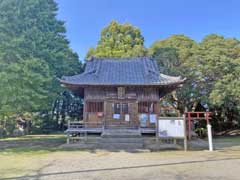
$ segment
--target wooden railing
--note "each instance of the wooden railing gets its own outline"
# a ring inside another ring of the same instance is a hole
[[[102,122],[92,122],[76,121],[68,121],[68,129],[74,129],[89,128],[102,128],[104,127]]]
[[[76,121],[68,121],[68,129],[74,129],[91,128],[96,128],[109,129],[114,128],[112,129],[121,128],[132,129],[136,129],[140,128],[140,126],[135,124],[127,123],[114,122],[113,124],[113,122],[109,123],[104,123],[103,121],[99,122],[92,122]]]

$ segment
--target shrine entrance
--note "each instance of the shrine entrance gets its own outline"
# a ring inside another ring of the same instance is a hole
[[[136,108],[137,104],[135,100],[108,100],[110,101],[106,101],[106,107],[105,112],[106,110],[105,123],[105,127],[108,128],[128,128],[126,129],[133,128],[138,128],[139,124],[137,122],[136,113]]]

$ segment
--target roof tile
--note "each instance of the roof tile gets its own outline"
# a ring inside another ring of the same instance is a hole
[[[90,61],[87,61],[86,66],[84,73],[78,75],[72,76],[63,76],[60,82],[68,84],[91,85],[97,85],[95,84],[104,85],[158,85],[173,84],[177,83],[178,84],[183,83],[185,79],[178,77],[168,76],[160,73],[157,68],[156,62],[150,58],[146,57],[140,58],[108,58],[110,59],[102,58],[94,58]]]

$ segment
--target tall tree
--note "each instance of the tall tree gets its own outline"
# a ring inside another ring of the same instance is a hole
[[[0,89],[2,97],[0,101],[0,109],[1,113],[14,113],[32,111],[39,111],[43,109],[49,109],[53,100],[61,90],[56,78],[65,75],[72,75],[81,72],[81,63],[79,62],[77,54],[72,51],[69,47],[69,43],[65,36],[65,31],[64,22],[57,19],[56,14],[58,9],[56,3],[52,0],[7,0],[9,1],[0,0],[0,85]]]
[[[141,57],[146,55],[146,50],[144,47],[144,39],[142,35],[141,34],[139,29],[127,23],[122,24],[118,24],[116,21],[112,21],[108,26],[104,28],[101,32],[100,38],[97,44],[96,49],[90,48],[86,54],[86,58],[88,58],[92,56],[99,57],[113,57],[111,58],[118,57]]]
[[[197,43],[188,37],[183,35],[173,35],[163,40],[154,42],[150,47],[148,51],[149,55],[153,57],[153,59],[157,62],[160,72],[165,73],[171,75],[175,75],[185,77],[188,79],[187,81],[181,89],[171,94],[166,97],[167,101],[172,102],[169,104],[174,104],[177,109],[181,112],[183,112],[187,106],[188,109],[192,108],[194,100],[193,93],[193,79],[190,74],[191,68],[189,65],[189,60],[192,55],[192,51],[193,47],[197,46]]]
[[[237,39],[227,38],[213,34],[205,37],[200,43],[196,43],[192,40],[182,35],[174,35],[164,40],[155,42],[149,49],[149,53],[157,62],[161,71],[168,74],[178,75],[182,75],[183,77],[187,77],[188,80],[181,89],[167,97],[165,100],[175,105],[178,110],[183,111],[185,106],[190,110],[196,107],[197,104],[207,104],[210,111],[215,112],[213,115],[214,128],[222,127],[221,123],[228,122],[232,125],[235,120],[239,120],[239,110],[240,92],[239,94],[240,81],[239,77],[240,73],[240,59],[239,57],[240,53],[239,42]]]
[[[240,43],[237,39],[229,38],[225,38],[221,36],[213,34],[207,36],[200,42],[198,47],[194,50],[194,54],[192,57],[192,73],[195,77],[196,83],[196,88],[198,89],[199,95],[202,101],[204,101],[210,105],[210,108],[216,112],[216,114],[220,115],[219,119],[228,121],[229,122],[233,122],[233,120],[237,120],[239,117],[240,105],[239,107],[240,99],[240,77]]]

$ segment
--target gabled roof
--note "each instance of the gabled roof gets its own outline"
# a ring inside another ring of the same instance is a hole
[[[63,76],[60,82],[64,84],[83,85],[158,85],[181,84],[186,80],[179,77],[175,77],[162,74],[159,72],[155,61],[150,58],[146,57],[142,57],[140,58],[93,58],[86,62],[86,68],[84,73],[78,75],[72,76]]]

